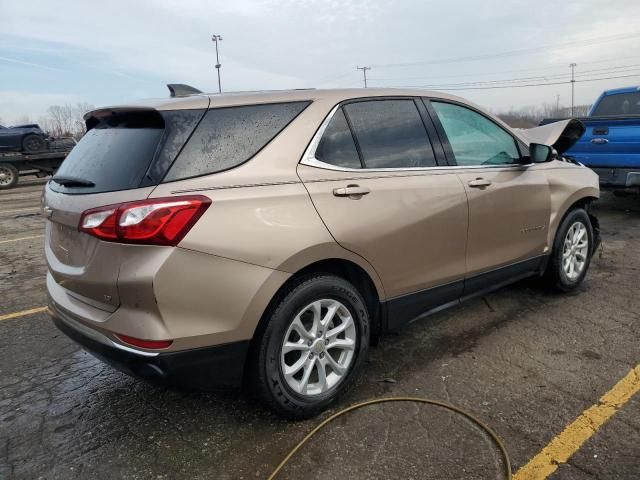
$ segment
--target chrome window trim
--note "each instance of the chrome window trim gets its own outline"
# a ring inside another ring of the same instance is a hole
[[[360,168],[358,169],[345,167],[341,167],[318,160],[315,155],[319,142],[333,117],[342,106],[344,102],[342,102],[333,107],[318,129],[305,151],[299,164],[301,164],[322,169],[345,172],[394,172],[444,170],[457,170],[498,168],[502,169],[506,168],[511,169],[531,166],[535,163],[522,164],[484,165],[462,166],[457,165],[422,167],[388,168]]]

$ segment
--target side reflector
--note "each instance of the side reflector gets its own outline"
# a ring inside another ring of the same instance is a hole
[[[134,346],[147,349],[163,349],[168,348],[172,344],[173,340],[149,340],[139,339],[132,337],[120,334],[116,334],[117,337],[125,343]]]

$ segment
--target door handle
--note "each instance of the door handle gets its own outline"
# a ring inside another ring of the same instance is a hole
[[[592,144],[606,144],[609,142],[608,139],[602,138],[593,138],[591,141]]]
[[[481,178],[475,178],[477,179],[468,182],[468,185],[473,188],[484,188],[489,186],[493,183],[491,181]]]
[[[369,189],[365,187],[361,187],[358,185],[352,184],[345,187],[337,188],[333,189],[333,195],[337,197],[348,197],[352,199],[360,199],[364,195],[371,193]]]

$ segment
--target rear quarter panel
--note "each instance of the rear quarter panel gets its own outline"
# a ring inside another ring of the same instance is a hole
[[[381,284],[373,268],[362,258],[339,246],[332,237],[316,211],[304,186],[299,181],[295,183],[220,189],[200,193],[212,199],[212,205],[181,243],[181,247],[290,273],[294,273],[316,261],[333,258],[345,259],[354,262],[367,271],[376,285],[379,294],[384,298]]]

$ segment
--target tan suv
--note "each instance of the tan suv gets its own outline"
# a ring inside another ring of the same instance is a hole
[[[214,95],[186,95],[176,98],[94,110],[85,116],[88,132],[45,188],[47,283],[52,315],[57,326],[93,354],[127,373],[150,380],[206,389],[241,385],[243,380],[263,402],[284,415],[298,419],[319,413],[354,381],[364,366],[370,344],[386,332],[433,312],[528,276],[545,275],[549,284],[567,292],[582,283],[598,239],[597,226],[588,205],[599,196],[598,179],[593,171],[559,157],[550,146],[535,144],[494,117],[459,98],[436,92],[385,89],[311,90]],[[545,127],[548,143],[566,149],[583,133],[580,122],[562,123],[559,136]]]

